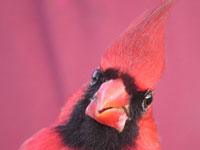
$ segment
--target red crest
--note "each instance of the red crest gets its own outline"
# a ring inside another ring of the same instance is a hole
[[[132,23],[124,33],[113,43],[111,47],[106,50],[101,61],[101,68],[104,70],[110,68],[114,68],[118,69],[122,72],[128,73],[134,78],[137,85],[140,89],[153,89],[156,83],[162,74],[165,62],[165,53],[164,38],[165,24],[168,12],[171,5],[171,1],[166,1],[153,11],[140,19],[139,23]]]

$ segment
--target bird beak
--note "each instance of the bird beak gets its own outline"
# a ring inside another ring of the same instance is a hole
[[[120,132],[122,132],[124,128],[126,121],[128,118],[129,96],[125,89],[125,85],[124,85],[122,80],[120,79],[116,79],[114,80],[110,80],[102,84],[101,86],[92,99],[90,103],[86,109],[85,113],[89,116],[94,119],[98,122],[107,126],[114,128]]]

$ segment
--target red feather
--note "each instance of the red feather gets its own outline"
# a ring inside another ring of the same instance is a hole
[[[106,70],[108,68],[114,68],[118,69],[123,72],[129,73],[135,78],[137,86],[138,86],[142,89],[153,89],[156,83],[161,76],[164,66],[165,61],[164,56],[165,56],[164,49],[164,36],[165,24],[168,12],[172,1],[167,1],[153,11],[148,15],[143,17],[139,23],[133,22],[128,29],[124,32],[120,38],[115,41],[113,45],[109,48],[107,50],[103,56],[101,63],[101,67]]]

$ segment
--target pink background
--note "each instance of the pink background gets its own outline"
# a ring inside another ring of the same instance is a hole
[[[100,1],[88,0],[2,0],[0,2],[0,113],[0,146],[2,150],[15,150],[26,139],[41,128],[46,126],[54,121],[66,99],[71,94],[85,82],[89,79],[91,73],[98,64],[103,51],[115,37],[119,35],[135,17],[139,15],[148,8],[152,8],[158,4],[160,0],[102,0]],[[168,23],[166,45],[167,43],[167,65],[164,77],[158,84],[154,103],[154,112],[158,125],[162,143],[163,150],[191,150],[199,149],[200,145],[200,87],[200,56],[200,0],[177,0],[171,12],[171,16]]]

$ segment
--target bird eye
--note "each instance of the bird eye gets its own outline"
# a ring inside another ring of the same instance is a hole
[[[144,97],[142,105],[144,112],[152,102],[153,99],[152,92],[151,90],[147,90],[144,95]]]
[[[92,76],[92,81],[91,79],[90,85],[93,85],[97,83],[102,81],[103,75],[100,69],[96,69],[98,70],[95,70]]]

